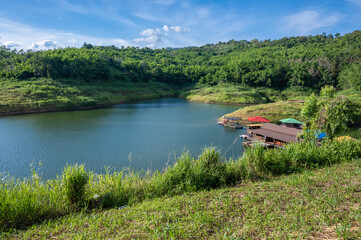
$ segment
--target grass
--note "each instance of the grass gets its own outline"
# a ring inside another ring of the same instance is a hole
[[[224,115],[227,117],[241,117],[242,119],[246,119],[250,117],[260,116],[264,117],[268,119],[272,122],[277,122],[281,119],[288,118],[294,118],[301,121],[303,120],[300,115],[303,104],[302,102],[280,101],[281,102],[263,104],[247,106],[231,113]]]
[[[359,177],[361,173],[361,160],[357,160],[314,171],[306,171],[302,173],[279,177],[268,181],[244,182],[235,187],[194,193],[186,193],[179,196],[159,198],[119,209],[85,211],[64,216],[55,220],[44,221],[25,230],[15,230],[11,232],[3,232],[0,236],[6,239],[357,239],[361,238],[361,210],[360,206],[361,190],[361,183]]]
[[[313,92],[311,89],[303,87],[291,87],[286,89],[280,90],[273,89],[264,87],[257,88],[241,85],[229,84],[223,83],[215,86],[211,86],[199,84],[194,87],[182,90],[180,96],[188,100],[192,101],[210,103],[220,103],[243,104],[261,104],[286,100],[303,100]]]
[[[37,111],[51,111],[85,107],[92,107],[115,104],[126,102],[139,99],[144,99],[176,95],[175,88],[167,84],[158,82],[125,82],[115,81],[86,83],[68,79],[57,80],[42,78],[17,81],[0,81],[0,115],[8,113],[19,113]]]
[[[192,101],[210,103],[222,103],[245,104],[254,104],[265,103],[271,101],[271,99],[275,101],[281,99],[281,95],[279,91],[268,88],[258,88],[258,89],[245,86],[229,84],[219,84],[215,86],[199,85],[191,89],[183,91],[180,96],[188,100]]]
[[[301,117],[301,112],[303,105],[303,101],[299,99],[304,99],[310,91],[306,89],[300,90],[294,90],[294,88],[283,90],[282,94],[288,93],[288,97],[297,101],[281,101],[270,103],[246,106],[239,109],[231,113],[224,115],[227,117],[241,117],[242,119],[246,119],[250,117],[260,116],[264,117],[268,119],[272,122],[278,123],[280,119],[290,118],[294,118],[301,121],[306,120]],[[361,92],[349,90],[350,91],[344,91],[338,92],[339,95],[343,95],[347,97],[357,105],[354,120],[354,129],[358,129],[361,122]],[[354,136],[359,135],[354,131],[349,134],[353,134]],[[298,94],[294,95],[295,91]],[[220,121],[223,119],[219,119]]]
[[[70,204],[71,205],[75,205],[80,204],[84,202],[85,188],[85,186],[88,182],[89,177],[88,173],[84,170],[84,165],[78,166],[79,165],[71,166],[67,165],[64,170],[63,176],[62,183],[65,189],[65,195]]]
[[[141,202],[162,197],[174,196],[219,188],[232,186],[252,180],[271,180],[282,175],[286,175],[332,165],[353,160],[361,157],[361,141],[346,140],[341,142],[335,141],[326,141],[319,147],[312,142],[305,142],[298,144],[288,144],[285,149],[264,150],[261,146],[247,150],[241,158],[227,161],[221,158],[220,153],[216,148],[212,147],[205,148],[197,158],[192,158],[189,153],[185,153],[180,156],[175,164],[160,172],[135,172],[130,170],[119,172],[108,172],[102,176],[84,170],[83,166],[66,167],[61,177],[47,181],[41,180],[36,174],[30,179],[19,180],[3,178],[0,183],[0,229],[4,231],[4,236],[8,233],[15,233],[32,225],[36,228],[37,223],[49,224],[56,219],[63,216],[78,216],[72,214],[81,212],[85,214],[93,211],[103,214],[102,209],[131,205],[136,205]]]

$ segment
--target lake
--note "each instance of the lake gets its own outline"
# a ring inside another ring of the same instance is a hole
[[[66,164],[84,163],[86,168],[97,173],[104,173],[104,167],[108,166],[117,171],[130,167],[136,170],[161,169],[170,164],[185,150],[189,150],[192,156],[198,156],[204,146],[217,146],[223,154],[232,144],[239,135],[243,134],[245,130],[230,129],[216,124],[217,118],[240,108],[236,106],[195,103],[175,98],[155,99],[136,103],[117,105],[112,107],[82,111],[71,111],[0,117],[0,173],[8,173],[12,176],[21,178],[31,176],[31,168],[37,169],[44,179],[53,178],[60,174]],[[235,158],[243,154],[242,140],[238,139],[225,156]]]

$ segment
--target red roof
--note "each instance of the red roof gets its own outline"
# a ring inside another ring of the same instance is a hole
[[[252,117],[248,118],[248,121],[257,122],[269,122],[267,123],[271,122],[267,119],[259,116],[255,116],[257,117]]]

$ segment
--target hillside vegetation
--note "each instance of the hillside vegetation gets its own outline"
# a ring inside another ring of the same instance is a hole
[[[361,91],[360,75],[361,65],[361,31],[357,31],[343,36],[322,35],[284,38],[272,41],[268,40],[237,41],[233,40],[216,44],[208,44],[204,46],[175,49],[156,49],[129,47],[118,48],[114,46],[94,46],[86,43],[80,48],[69,48],[40,51],[18,51],[0,47],[0,113],[25,111],[37,109],[55,109],[112,104],[137,98],[164,96],[173,96],[181,92],[181,96],[191,100],[208,102],[261,103],[303,98],[305,92],[316,91],[326,84],[345,90]]]

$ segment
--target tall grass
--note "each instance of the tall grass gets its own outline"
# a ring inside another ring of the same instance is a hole
[[[17,227],[20,228],[29,224],[40,221],[46,218],[51,218],[63,215],[68,212],[68,205],[63,196],[64,192],[60,179],[45,181],[32,177],[34,178],[21,180],[12,178],[8,179],[3,178],[0,182],[0,229],[5,229],[13,227]]]
[[[240,158],[227,161],[221,157],[220,152],[214,147],[206,147],[197,158],[193,158],[188,152],[184,152],[173,165],[162,171],[149,172],[136,172],[128,169],[121,172],[113,172],[108,169],[105,174],[99,175],[86,171],[83,166],[67,166],[61,176],[48,181],[40,180],[35,173],[33,178],[23,180],[11,178],[3,178],[0,182],[0,230],[8,230],[14,228],[18,228],[47,219],[57,217],[69,213],[74,210],[100,208],[118,207],[142,201],[146,199],[160,197],[166,195],[175,195],[195,191],[235,185],[246,179],[252,179],[268,178],[276,175],[287,174],[320,167],[327,166],[361,157],[361,141],[346,140],[341,142],[333,141],[326,141],[320,146],[311,141],[306,141],[296,144],[289,144],[283,149],[265,149],[260,146],[246,150],[244,155]]]
[[[78,166],[80,165],[71,166],[67,165],[64,170],[63,174],[62,183],[64,187],[65,191],[65,195],[70,205],[80,205],[84,203],[85,197],[85,191],[86,191],[85,187],[88,182],[89,176],[89,175],[85,170],[83,165]]]

